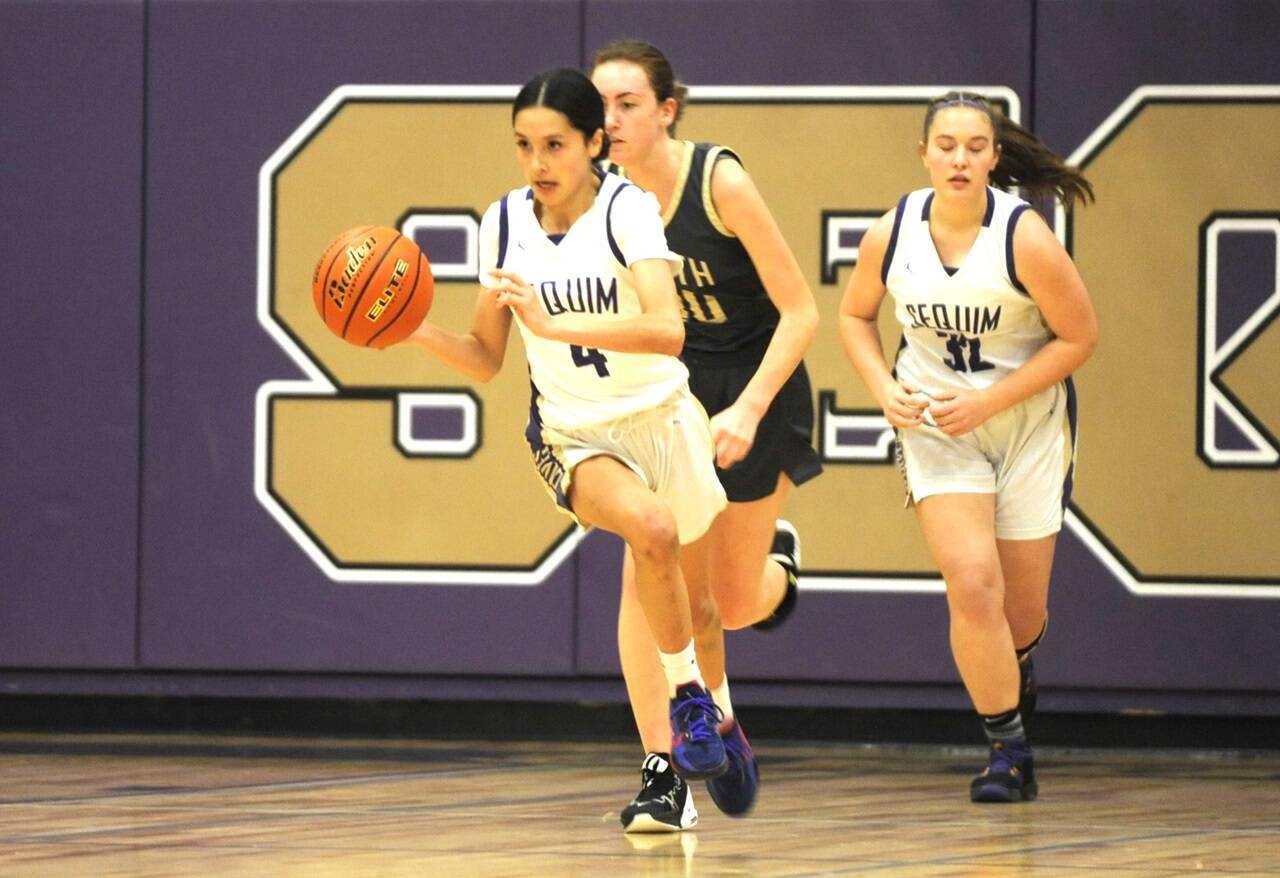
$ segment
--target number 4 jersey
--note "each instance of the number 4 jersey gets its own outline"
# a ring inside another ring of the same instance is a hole
[[[603,174],[595,202],[563,236],[548,236],[534,213],[535,200],[530,186],[513,190],[487,209],[480,228],[480,281],[489,286],[495,285],[488,273],[494,266],[513,271],[531,287],[551,319],[570,318],[582,324],[615,322],[639,316],[643,312],[630,266],[644,259],[664,259],[677,271],[681,258],[668,249],[655,198],[613,174]],[[688,369],[674,356],[599,350],[542,338],[530,332],[516,316],[527,354],[537,414],[543,424],[562,430],[607,422],[658,406],[687,383]]]
[[[927,188],[911,192],[900,200],[882,269],[882,278],[895,303],[895,314],[903,329],[903,338],[894,369],[898,378],[931,394],[944,389],[986,388],[1025,362],[1051,338],[1039,309],[1018,280],[1013,255],[1013,238],[1016,221],[1030,205],[1015,196],[988,187],[985,219],[973,246],[958,267],[946,267],[941,262],[928,228],[934,190]]]

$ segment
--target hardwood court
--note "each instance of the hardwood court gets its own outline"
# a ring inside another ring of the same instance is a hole
[[[717,812],[704,791],[697,798],[703,821],[695,831],[676,836],[624,837],[616,815],[638,781],[638,756],[631,745],[557,742],[496,743],[187,736],[3,734],[0,745],[0,877],[21,876],[343,876],[807,876],[1121,876],[1125,878],[1280,875],[1280,755],[1041,750],[1041,800],[1022,806],[975,806],[966,801],[968,777],[983,757],[981,750],[843,745],[781,745],[757,741],[764,784],[759,806],[748,820],[730,820]]]

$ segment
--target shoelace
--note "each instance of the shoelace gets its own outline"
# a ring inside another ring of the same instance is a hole
[[[689,740],[703,740],[713,735],[718,735],[718,725],[723,716],[722,711],[708,698],[695,696],[683,700],[676,706],[674,713],[677,723],[686,729]]]
[[[1013,753],[1007,750],[1001,742],[992,742],[990,763],[987,770],[990,774],[1017,774],[1021,769]]]

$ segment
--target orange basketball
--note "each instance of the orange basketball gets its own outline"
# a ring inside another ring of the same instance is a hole
[[[403,340],[413,332],[427,315],[433,299],[434,281],[427,257],[414,241],[393,228],[369,225],[349,229],[337,237],[324,252],[315,268],[312,287],[315,306],[323,321],[335,335],[355,345],[381,349]]]

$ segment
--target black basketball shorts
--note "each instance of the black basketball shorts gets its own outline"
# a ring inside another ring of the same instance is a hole
[[[812,392],[806,368],[802,362],[781,389],[759,424],[753,446],[745,458],[729,468],[716,470],[730,502],[748,502],[769,496],[776,488],[779,475],[785,473],[796,486],[822,473],[822,465],[812,442],[814,415]],[[691,389],[709,415],[713,416],[733,403],[755,374],[759,364],[719,365],[700,360],[689,363]]]

